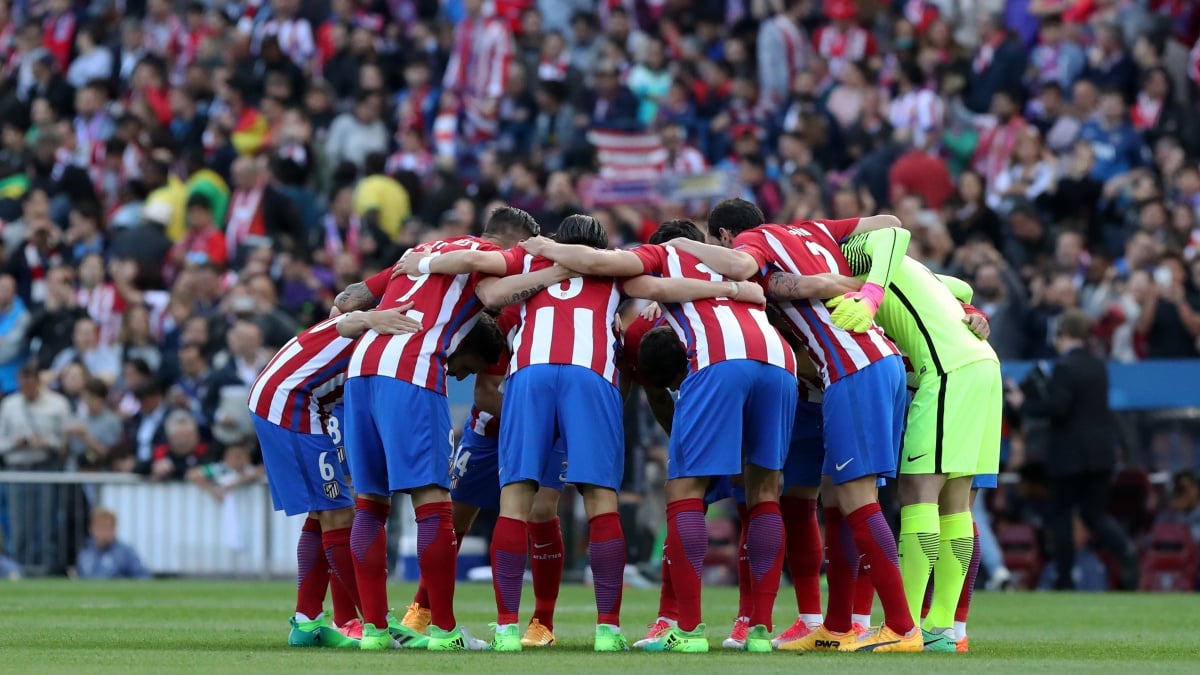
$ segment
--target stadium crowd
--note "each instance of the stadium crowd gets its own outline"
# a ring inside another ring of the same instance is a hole
[[[239,2],[0,0],[0,239],[4,263],[0,283],[0,454],[7,469],[138,471],[153,480],[243,476],[255,433],[244,403],[251,384],[280,345],[327,314],[337,291],[386,267],[414,243],[476,232],[499,203],[524,208],[551,234],[566,215],[592,213],[618,248],[642,243],[659,222],[685,216],[703,225],[713,194],[690,192],[676,179],[718,176],[778,224],[891,211],[914,233],[908,253],[932,269],[969,280],[991,324],[991,342],[1001,359],[1051,359],[1058,320],[1065,310],[1080,308],[1094,321],[1090,348],[1121,361],[1200,356],[1200,7],[1184,0],[691,0],[389,0],[250,0]]]

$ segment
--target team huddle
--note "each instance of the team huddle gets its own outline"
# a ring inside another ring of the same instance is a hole
[[[634,385],[643,387],[657,420],[669,435],[666,538],[659,615],[636,647],[649,651],[708,652],[701,612],[701,576],[707,548],[706,506],[735,497],[742,525],[737,619],[723,647],[748,651],[967,651],[966,619],[979,558],[970,507],[976,488],[996,486],[1003,386],[986,319],[970,305],[971,288],[906,256],[909,234],[892,215],[773,226],[751,202],[730,198],[711,210],[707,236],[688,220],[663,223],[646,246],[610,251],[604,227],[591,216],[569,216],[550,240],[528,213],[504,206],[493,213],[481,235],[422,243],[390,268],[340,293],[332,316],[285,344],[252,386],[250,400],[275,505],[290,515],[307,513],[298,546],[298,592],[289,645],[516,651],[554,645],[554,612],[563,570],[563,540],[556,513],[563,485],[577,486],[589,520],[588,551],[596,601],[595,651],[629,650],[620,623],[626,545],[616,505],[624,470],[623,399]],[[491,643],[474,638],[455,620],[454,597],[458,546],[481,508],[499,511],[490,549],[497,616]],[[386,520],[396,491],[410,492],[416,516],[420,585],[403,618],[392,616],[387,597]],[[474,407],[455,448],[445,378],[475,376]],[[778,634],[771,622],[785,561],[794,584],[798,619]],[[878,506],[877,487],[895,478],[902,509],[898,542]],[[522,634],[520,594],[527,566],[531,568],[536,606]],[[626,297],[653,303],[624,327],[617,308]],[[822,613],[819,578],[823,562],[828,584],[827,604]],[[873,598],[881,600],[883,623],[870,626]],[[322,610],[327,587],[332,597],[333,617]]]

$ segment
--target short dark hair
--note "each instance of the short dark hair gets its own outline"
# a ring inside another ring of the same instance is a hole
[[[731,198],[719,202],[712,210],[709,216],[708,223],[709,234],[717,237],[722,229],[726,230],[735,236],[744,231],[763,225],[766,221],[761,209],[752,202],[739,198]]]
[[[477,323],[462,340],[458,346],[456,352],[477,355],[489,365],[494,365],[499,361],[506,345],[505,339],[493,318],[486,314],[481,314]]]
[[[669,326],[661,326],[648,331],[642,338],[638,354],[639,371],[645,381],[655,387],[668,388],[686,372],[688,358],[683,346],[675,332]]]
[[[497,235],[515,235],[521,238],[537,236],[542,232],[536,220],[527,212],[518,208],[506,206],[495,208],[489,217],[484,229],[484,234]]]
[[[368,176],[385,173],[387,160],[387,155],[382,152],[371,152],[366,155],[363,162],[364,174]]]
[[[609,245],[608,237],[604,228],[594,216],[575,214],[563,219],[555,235],[555,240],[560,243],[567,244],[579,244],[598,249],[607,249]]]
[[[705,237],[696,224],[689,220],[683,219],[674,219],[662,223],[649,239],[649,244],[663,244],[675,238],[684,238],[703,243],[705,242]]]
[[[186,204],[186,208],[189,210],[193,208],[200,208],[211,213],[212,211],[212,204],[210,199],[207,195],[200,193],[195,193],[188,197]]]
[[[1058,336],[1072,339],[1085,340],[1089,337],[1091,330],[1091,319],[1081,310],[1072,308],[1065,310],[1058,320],[1057,331]]]
[[[87,379],[84,386],[84,392],[102,399],[106,399],[109,395],[110,389],[108,384],[99,378],[92,377]]]

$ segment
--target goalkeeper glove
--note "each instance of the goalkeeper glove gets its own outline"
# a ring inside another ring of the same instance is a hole
[[[866,282],[859,291],[850,293],[830,299],[825,305],[832,309],[831,318],[834,325],[844,330],[861,333],[866,332],[871,326],[884,294],[883,288],[876,284]]]

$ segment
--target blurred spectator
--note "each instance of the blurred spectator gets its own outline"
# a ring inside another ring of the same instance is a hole
[[[90,539],[86,547],[79,552],[76,570],[81,579],[114,579],[118,578],[139,579],[151,578],[151,573],[143,565],[136,551],[116,538],[117,521],[116,516],[112,511],[102,508],[95,508],[91,515],[89,529]]]
[[[89,317],[76,319],[72,333],[72,346],[57,355],[51,365],[50,370],[56,374],[71,363],[80,363],[94,376],[110,384],[116,382],[121,370],[121,354],[116,348],[101,346],[99,342],[99,326]]]
[[[991,15],[980,18],[978,26],[980,43],[971,62],[971,75],[969,79],[965,99],[966,106],[975,113],[983,113],[991,109],[993,114],[997,114],[994,109],[994,96],[1000,92],[1019,90],[1026,70],[1027,53],[1018,40],[1007,32],[1000,15]]]
[[[335,164],[345,161],[358,166],[362,166],[367,156],[373,153],[382,153],[386,156],[390,135],[381,117],[381,102],[379,92],[364,90],[357,94],[353,110],[342,114],[333,121],[326,142],[326,151],[329,161]]]
[[[358,182],[354,192],[354,207],[355,213],[369,230],[382,232],[388,242],[397,242],[401,239],[404,223],[411,214],[411,202],[408,193],[400,183],[386,174],[386,155],[382,152],[373,151],[365,156],[364,178]]]
[[[227,349],[224,353],[224,365],[214,372],[202,407],[204,418],[211,421],[213,437],[223,443],[231,443],[253,434],[253,428],[245,402],[249,394],[249,388],[272,356],[264,348],[262,329],[252,321],[239,319],[229,327],[226,338]]]
[[[264,475],[263,467],[251,464],[251,452],[245,444],[233,444],[226,448],[220,461],[205,464],[188,469],[186,479],[198,486],[219,502],[224,502],[226,496],[237,487],[259,481]]]
[[[1200,485],[1194,472],[1180,472],[1175,475],[1172,482],[1171,499],[1168,508],[1160,516],[1159,520],[1165,522],[1182,522],[1189,526],[1193,541],[1200,542]]]
[[[66,397],[47,388],[41,381],[40,370],[33,361],[22,366],[18,374],[18,391],[6,396],[0,404],[0,458],[8,470],[56,470],[62,468],[62,454],[65,448],[63,432],[72,416]]]
[[[153,481],[175,481],[184,479],[188,470],[201,464],[208,453],[208,446],[201,441],[199,430],[191,414],[182,410],[174,410],[167,415],[164,422],[165,434],[165,443],[155,446],[149,462],[140,463],[135,470]]]
[[[1089,531],[1122,565],[1122,588],[1135,588],[1138,574],[1136,550],[1106,511],[1108,488],[1116,461],[1116,438],[1108,401],[1108,377],[1104,363],[1090,354],[1084,346],[1092,328],[1089,319],[1080,311],[1070,310],[1056,323],[1055,344],[1060,356],[1047,380],[1017,387],[1011,383],[1006,398],[1008,403],[1024,417],[1049,417],[1051,438],[1046,463],[1054,507],[1053,537],[1058,589],[1074,589],[1072,572],[1075,561],[1074,519],[1076,511]]]
[[[125,436],[132,446],[131,458],[133,462],[123,461],[114,464],[114,469],[127,471],[132,470],[135,464],[147,468],[153,460],[155,448],[166,442],[165,418],[171,410],[165,401],[162,385],[152,376],[140,376],[136,382],[128,382],[131,378],[127,376],[126,379],[137,407],[125,424]],[[149,369],[141,362],[147,373]]]
[[[8,395],[17,389],[17,374],[26,356],[26,335],[31,332],[31,317],[22,299],[16,296],[16,281],[10,275],[0,275],[0,395]]]
[[[110,388],[103,380],[92,378],[86,382],[81,403],[74,421],[68,424],[64,430],[67,440],[67,465],[69,470],[109,468],[108,461],[112,451],[122,442],[124,435],[123,423],[108,403]]]

